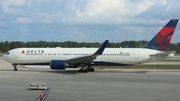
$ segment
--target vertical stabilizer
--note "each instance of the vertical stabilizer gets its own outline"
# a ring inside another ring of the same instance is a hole
[[[142,48],[154,49],[157,50],[166,51],[168,48],[174,32],[178,21],[178,19],[171,19],[156,35],[153,39],[152,39],[144,46]]]

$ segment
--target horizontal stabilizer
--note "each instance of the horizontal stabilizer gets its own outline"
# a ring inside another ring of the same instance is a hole
[[[164,52],[150,55],[152,61],[164,59],[168,57],[170,57],[175,56],[173,55],[177,52],[175,51],[166,51],[168,52]]]

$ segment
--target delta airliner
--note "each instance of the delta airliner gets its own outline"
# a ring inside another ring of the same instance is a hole
[[[173,56],[175,52],[173,51],[167,51],[178,21],[178,19],[172,19],[150,40],[147,44],[140,48],[106,48],[106,46],[108,42],[108,40],[107,40],[103,43],[101,47],[97,48],[21,48],[13,49],[7,52],[3,57],[4,60],[10,63],[14,66],[14,71],[17,71],[16,65],[50,65],[51,70],[52,69],[59,69],[72,68],[76,68],[80,66],[82,68],[78,71],[81,72],[93,72],[94,68],[91,67],[94,66],[105,66],[132,65],[144,63],[157,60],[162,59]]]

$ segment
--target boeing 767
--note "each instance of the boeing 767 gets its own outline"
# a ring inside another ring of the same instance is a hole
[[[140,48],[106,48],[107,42],[108,44],[108,40],[105,41],[100,48],[21,48],[13,49],[7,52],[3,57],[4,60],[10,63],[14,66],[14,70],[17,71],[16,65],[50,65],[51,70],[52,69],[59,69],[72,68],[76,68],[80,66],[82,68],[78,71],[81,72],[93,72],[94,68],[91,67],[94,66],[105,66],[132,65],[144,63],[157,60],[162,59],[173,56],[174,55],[174,51],[167,51],[174,32],[178,21],[178,19],[172,19],[150,40],[147,44]]]

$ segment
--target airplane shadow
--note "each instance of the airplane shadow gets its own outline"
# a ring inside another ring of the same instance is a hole
[[[146,73],[150,71],[145,70],[141,69],[143,70],[132,70],[132,71],[128,69],[126,70],[116,69],[118,70],[113,69],[115,70],[108,69],[110,70],[104,68],[100,68],[98,69],[94,72],[99,73]]]
[[[74,75],[79,73],[79,71],[77,70],[64,70],[62,71],[44,71],[47,73],[54,73],[63,74]]]
[[[10,69],[0,69],[0,71],[5,71],[20,72],[32,72],[47,73],[53,73],[64,74],[68,75],[66,74],[70,75],[83,74],[88,74],[86,73],[79,73],[79,71],[77,70],[53,70],[49,69],[51,70],[45,69],[27,69],[29,68],[23,69],[25,68],[21,69],[21,68],[17,70],[19,71],[14,71]],[[96,68],[94,72],[87,72],[90,73],[143,73],[141,74],[145,73],[144,74],[150,71],[144,71],[146,70],[138,71],[140,70],[136,71],[137,70],[133,71],[126,71],[118,69],[116,70],[111,70],[97,69],[96,71]]]
[[[54,70],[49,70],[45,69],[47,70],[39,69],[18,69],[18,71],[14,71],[10,69],[0,69],[0,71],[14,72],[33,72],[46,73],[54,73],[63,74],[74,75],[79,73],[79,71],[77,70],[56,70],[58,71]]]
[[[119,71],[96,71],[96,73],[137,73],[144,74],[148,72],[149,71],[133,71],[131,72],[121,71],[117,70]]]

